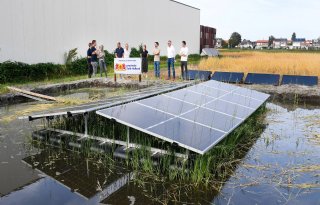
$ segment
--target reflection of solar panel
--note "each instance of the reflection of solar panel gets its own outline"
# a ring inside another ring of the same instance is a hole
[[[190,80],[200,80],[205,81],[210,79],[211,77],[212,72],[210,71],[193,70],[192,70],[188,70],[188,74],[187,79]]]
[[[282,85],[291,84],[303,85],[310,86],[314,86],[318,85],[318,77],[316,76],[298,76],[288,75],[284,75],[282,81]]]
[[[211,79],[214,80],[223,82],[232,83],[241,83],[243,81],[244,73],[234,72],[215,72],[212,77]]]
[[[276,74],[257,74],[249,73],[246,78],[245,80],[245,84],[256,84],[273,85],[279,85],[280,75]]]
[[[176,143],[180,146],[200,154],[204,154],[242,123],[268,99],[269,95],[243,88],[211,80],[207,82],[203,83],[180,90],[124,105],[106,109],[96,112],[100,115],[110,119],[114,119],[118,122],[156,137],[171,143]]]

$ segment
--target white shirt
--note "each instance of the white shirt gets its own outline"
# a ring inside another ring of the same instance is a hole
[[[188,47],[182,47],[180,51],[181,59],[181,61],[188,61]],[[184,55],[186,56],[181,56]]]
[[[124,49],[124,58],[130,58],[130,50],[128,49],[129,50]]]
[[[169,46],[171,47],[167,47],[167,57],[170,58],[175,58],[176,54],[175,49],[173,45]]]

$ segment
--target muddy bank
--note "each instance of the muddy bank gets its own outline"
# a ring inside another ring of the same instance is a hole
[[[70,90],[79,89],[84,88],[97,87],[104,88],[102,87],[115,88],[121,87],[128,88],[145,88],[154,84],[156,81],[142,81],[140,84],[138,81],[124,80],[119,80],[115,83],[113,79],[107,78],[98,78],[94,79],[88,79],[69,82],[65,83],[61,83],[45,85],[26,85],[18,87],[29,91],[46,95],[52,96],[58,93]],[[33,101],[25,97],[12,93],[7,93],[9,94],[0,95],[0,106],[2,105],[13,104],[26,102]]]
[[[240,85],[240,86],[270,94],[272,96],[271,100],[290,102],[299,103],[297,104],[306,103],[316,105],[320,105],[320,86],[316,86],[312,87],[297,85],[284,85],[280,86],[266,85]]]

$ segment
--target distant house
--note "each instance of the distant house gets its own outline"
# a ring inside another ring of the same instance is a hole
[[[313,41],[311,40],[307,40],[306,39],[305,44],[306,49],[314,48],[313,47]]]
[[[249,40],[244,39],[240,44],[240,48],[243,49],[253,49],[254,47],[253,43]]]
[[[317,39],[312,40],[312,47],[316,49],[320,49],[320,37]]]
[[[269,41],[267,40],[259,40],[255,42],[257,43],[256,44],[255,49],[267,49],[269,46]]]
[[[214,47],[218,48],[222,48],[223,39],[221,38],[216,38],[216,46]]]
[[[280,39],[275,39],[273,42],[273,48],[276,49],[287,49],[288,47],[288,40],[284,38],[278,38]]]
[[[292,44],[292,48],[295,49],[299,49],[306,48],[306,44],[304,43],[306,43],[306,39],[304,38],[298,38],[294,40],[293,40]]]

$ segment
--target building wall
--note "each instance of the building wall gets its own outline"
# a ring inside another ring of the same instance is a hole
[[[166,44],[170,38],[178,51],[182,40],[186,40],[191,53],[199,53],[200,23],[200,10],[169,0],[94,0],[96,1],[87,0],[0,0],[0,7],[1,30],[0,35],[0,62],[11,60],[29,63],[49,62],[60,63],[64,63],[64,54],[73,48],[78,48],[79,56],[85,56],[88,42],[93,39],[97,40],[98,44],[103,44],[108,51],[113,51],[118,41],[123,43],[128,42],[130,46],[135,47],[142,43],[147,45],[149,50],[152,50],[153,42],[159,41],[162,51],[162,55],[166,55]]]

